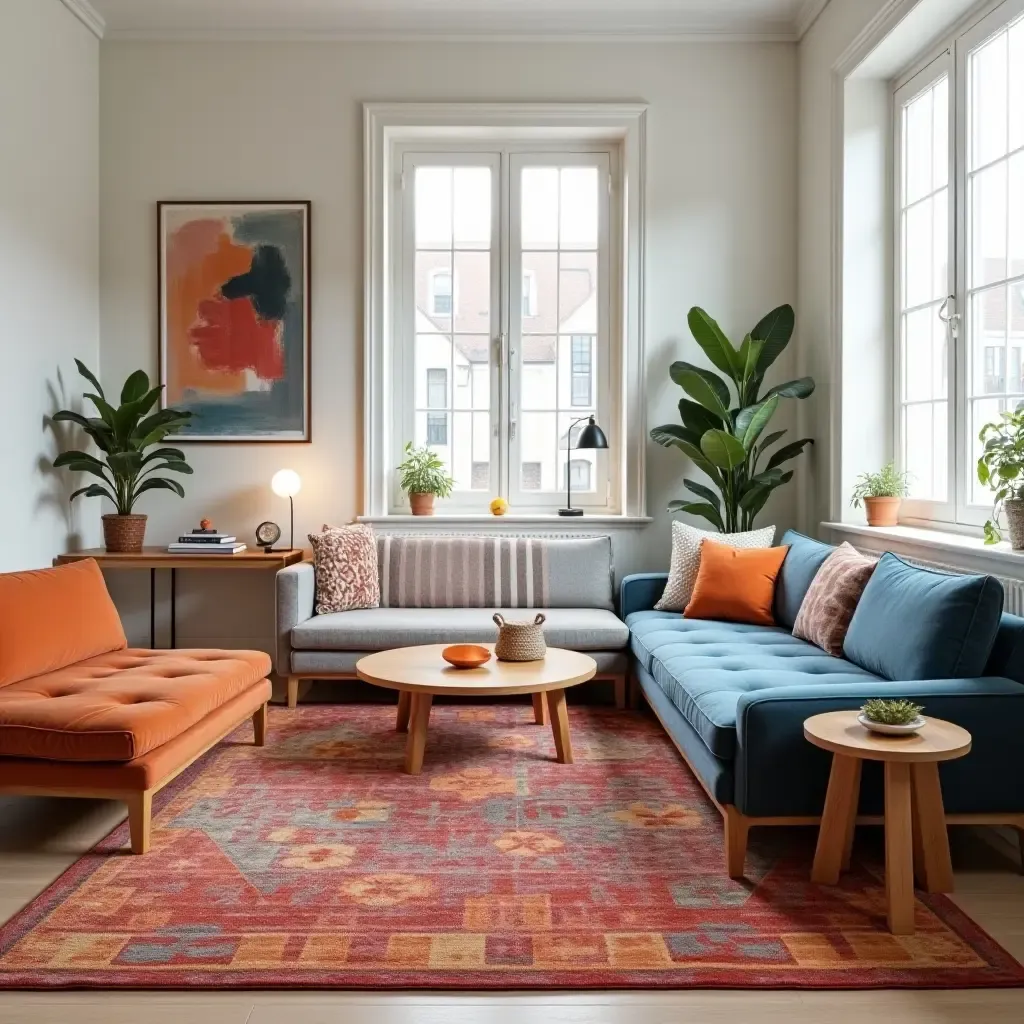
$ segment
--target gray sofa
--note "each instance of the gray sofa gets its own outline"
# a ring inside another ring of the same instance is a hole
[[[617,707],[625,707],[629,630],[615,613],[611,540],[608,536],[576,538],[499,537],[377,536],[381,607],[317,615],[313,563],[305,562],[280,570],[276,582],[277,672],[287,679],[288,706],[296,706],[300,680],[354,679],[356,662],[368,652],[426,644],[494,641],[498,632],[492,618],[495,610],[512,619],[529,619],[540,609],[547,617],[544,629],[547,645],[586,652],[597,661],[597,679],[612,681]]]

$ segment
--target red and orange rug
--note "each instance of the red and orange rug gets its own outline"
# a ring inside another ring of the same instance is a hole
[[[570,710],[576,764],[555,764],[550,730],[534,725],[529,707],[435,707],[424,773],[414,778],[400,772],[405,737],[394,733],[394,709],[380,706],[312,706],[272,712],[269,746],[255,749],[247,729],[209,754],[164,792],[155,821],[152,853],[140,858],[126,854],[127,826],[118,828],[0,931],[0,987],[207,988],[831,988],[999,986],[1024,984],[1024,969],[944,897],[920,896],[916,936],[895,938],[886,931],[884,896],[877,870],[858,863],[835,889],[809,883],[810,845],[792,830],[770,849],[754,832],[747,882],[730,881],[722,871],[721,821],[655,721],[638,714],[575,707]]]

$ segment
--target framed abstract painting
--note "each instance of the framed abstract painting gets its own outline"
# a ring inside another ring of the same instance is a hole
[[[311,440],[310,373],[310,202],[162,202],[158,204],[159,258],[160,359],[164,406],[193,412],[189,425],[172,436],[177,441],[238,442],[303,442]]]

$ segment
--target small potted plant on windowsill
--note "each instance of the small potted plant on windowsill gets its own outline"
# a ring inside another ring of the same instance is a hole
[[[408,496],[412,515],[423,516],[433,515],[435,497],[446,498],[451,494],[454,486],[454,479],[445,471],[444,464],[437,454],[426,445],[417,447],[410,442],[404,448],[405,457],[398,468],[401,475],[400,484]]]
[[[898,470],[894,462],[890,462],[875,473],[864,473],[858,479],[853,489],[851,503],[856,508],[864,506],[868,525],[876,527],[893,526],[897,525],[901,501],[908,493],[908,474]]]
[[[1015,412],[1001,412],[999,421],[987,424],[980,430],[979,439],[984,447],[977,465],[978,481],[994,490],[994,505],[992,518],[984,525],[985,544],[994,544],[1002,539],[999,524],[1001,511],[1005,514],[1012,550],[1024,550],[1024,403]]]

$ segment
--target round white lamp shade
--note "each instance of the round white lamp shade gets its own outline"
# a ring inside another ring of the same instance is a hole
[[[282,469],[273,476],[271,483],[272,490],[278,496],[291,498],[301,490],[301,479],[295,471],[290,469]]]

